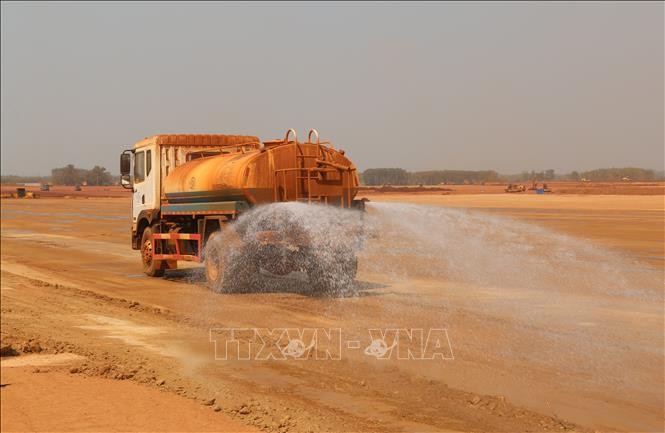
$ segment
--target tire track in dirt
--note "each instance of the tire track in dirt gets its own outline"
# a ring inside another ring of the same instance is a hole
[[[44,280],[23,278],[4,269],[3,281],[10,281],[25,300],[30,292],[40,301],[21,304],[3,293],[3,305],[20,304],[3,316],[3,333],[6,329],[15,341],[27,337],[26,330],[36,332],[32,342],[38,341],[44,352],[59,352],[64,350],[86,356],[89,361],[79,370],[82,374],[134,381],[167,389],[180,395],[202,401],[214,394],[226,413],[239,419],[269,430],[289,430],[278,426],[286,416],[292,417],[288,426],[298,431],[321,429],[332,431],[349,430],[367,430],[398,431],[404,429],[466,429],[485,425],[488,431],[515,431],[517,419],[518,430],[563,425],[569,430],[573,426],[557,419],[540,415],[512,406],[500,397],[482,396],[449,389],[440,383],[406,376],[393,367],[384,371],[393,379],[389,385],[383,381],[361,380],[349,371],[358,366],[343,365],[336,368],[314,363],[307,369],[287,365],[276,368],[270,365],[251,368],[254,372],[240,372],[232,366],[221,368],[217,365],[197,367],[193,377],[188,377],[181,360],[174,362],[167,349],[166,354],[116,343],[113,339],[99,344],[90,340],[99,340],[98,335],[85,337],[85,331],[96,331],[85,323],[91,304],[96,314],[104,312],[106,317],[127,317],[124,326],[156,326],[164,329],[170,341],[182,346],[188,345],[186,335],[200,331],[196,328],[183,329],[183,318],[130,300],[111,297],[62,285],[54,286]],[[35,315],[52,317],[49,311],[59,311],[60,319],[34,329],[24,323],[19,327],[13,320],[20,311],[26,320]],[[236,396],[251,394],[254,400],[239,400]],[[261,385],[262,379],[270,380],[275,376],[274,385]],[[418,399],[410,393],[408,389],[417,389]],[[219,388],[225,390],[228,395],[220,396]],[[185,354],[201,348],[185,349]],[[180,342],[173,335],[181,335]],[[368,376],[376,372],[364,371]],[[430,402],[423,408],[423,400]],[[51,308],[44,308],[46,302]]]

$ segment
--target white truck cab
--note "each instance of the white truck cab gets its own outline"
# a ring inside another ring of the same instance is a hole
[[[141,238],[144,229],[160,221],[160,213],[163,203],[167,202],[163,190],[164,180],[176,167],[191,160],[192,155],[200,155],[208,152],[219,153],[221,143],[229,138],[222,135],[188,134],[158,135],[145,138],[134,145],[132,149],[126,150],[121,154],[120,168],[123,187],[133,190],[132,201],[132,245],[134,249],[140,249]],[[232,136],[237,141],[242,141],[246,138],[241,136]],[[257,137],[246,137],[249,141],[258,141]]]
[[[155,144],[151,144],[134,149],[133,163],[133,189],[132,212],[132,225],[135,230],[139,215],[142,211],[159,209],[159,165],[157,161],[157,153]]]

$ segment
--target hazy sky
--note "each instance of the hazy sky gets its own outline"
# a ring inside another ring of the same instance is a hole
[[[495,169],[502,173],[552,168],[560,172],[610,166],[640,166],[662,170],[664,161],[664,3],[477,3],[328,3],[324,4],[278,3],[18,3],[3,2],[1,8],[1,174],[50,174],[50,168],[70,163],[87,168],[99,163],[117,174],[119,153],[143,137],[160,133],[222,133],[259,135],[263,140],[281,137],[289,126],[303,135],[312,127],[349,153],[360,169],[397,166],[409,169]]]

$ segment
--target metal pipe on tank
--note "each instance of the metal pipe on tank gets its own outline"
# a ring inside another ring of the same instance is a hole
[[[312,143],[311,137],[313,133],[316,135],[316,140],[317,138],[316,144],[319,145],[320,143],[319,134],[317,130],[312,128],[312,129],[309,130],[308,137],[308,142],[311,143]]]
[[[284,143],[288,143],[288,138],[291,132],[292,134],[293,132],[294,140],[294,141],[297,145],[297,134],[295,130],[291,128],[286,132],[286,133],[284,141],[286,142]]]

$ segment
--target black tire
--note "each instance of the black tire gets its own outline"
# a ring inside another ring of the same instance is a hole
[[[357,257],[352,253],[338,253],[336,259],[330,264],[321,263],[313,257],[307,270],[311,287],[315,292],[332,295],[346,295],[354,292],[354,282],[357,272]]]
[[[222,289],[228,292],[247,292],[255,290],[259,281],[260,269],[254,256],[247,247],[243,247],[231,260],[227,265],[229,270],[224,281],[222,283]]]
[[[221,247],[221,240],[222,236],[221,232],[216,232],[211,234],[206,243],[204,263],[206,279],[208,287],[214,291],[218,291],[221,287],[224,280],[226,269],[227,271],[225,256],[224,252]]]
[[[238,237],[220,232],[216,232],[211,235],[206,243],[204,264],[207,284],[212,291],[226,293],[252,289],[256,282],[259,272],[256,262],[246,247]]]
[[[357,276],[358,264],[357,256],[354,255],[342,264],[343,271],[351,281],[355,280],[356,276]]]
[[[158,233],[159,231],[156,226],[148,227],[144,229],[141,242],[141,256],[143,268],[143,272],[150,277],[160,277],[164,275],[165,262],[153,260],[153,256],[155,252],[159,252],[159,248],[157,248],[153,241],[152,236],[153,233]]]

